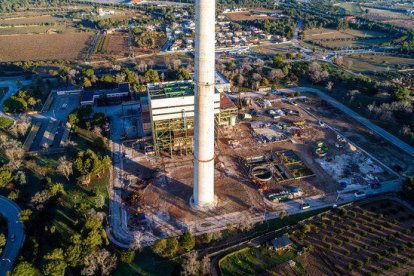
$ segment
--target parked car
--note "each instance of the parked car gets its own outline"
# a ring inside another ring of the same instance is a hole
[[[358,191],[354,193],[354,196],[357,198],[361,198],[366,196],[365,192],[361,191]]]
[[[311,208],[311,205],[308,203],[303,203],[305,204],[301,204],[300,208],[301,210],[305,210]]]

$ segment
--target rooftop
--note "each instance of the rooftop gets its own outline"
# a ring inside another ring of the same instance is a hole
[[[272,244],[276,249],[283,248],[292,244],[292,242],[287,235],[284,235],[271,241]]]
[[[177,97],[194,96],[194,83],[191,81],[177,81],[175,82],[153,83],[147,85],[149,95],[151,99],[155,99],[172,98]]]

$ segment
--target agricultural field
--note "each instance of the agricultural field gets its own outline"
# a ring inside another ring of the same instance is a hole
[[[307,30],[306,29],[303,41],[309,45],[318,46],[322,48],[332,49],[349,48],[360,48],[372,46],[381,44],[389,41],[389,35],[385,33],[381,32],[366,30],[361,30],[349,29],[340,31],[338,30],[322,28],[315,29]]]
[[[54,16],[50,15],[39,15],[37,16],[31,16],[25,17],[27,16],[20,17],[16,17],[4,18],[0,19],[0,25],[22,25],[35,24],[33,25],[42,24],[47,24],[56,23],[58,22],[58,18]]]
[[[9,27],[0,27],[0,36],[7,35],[31,34],[57,33],[70,32],[76,31],[75,30],[75,28],[62,25],[55,25],[51,26],[31,26]]]
[[[319,215],[301,225],[292,233],[291,238],[299,245],[314,248],[311,252],[300,257],[300,261],[309,275],[331,275],[335,273],[342,275],[350,274],[354,275],[387,274],[392,273],[398,275],[404,275],[412,270],[414,262],[414,237],[411,233],[414,229],[414,213],[396,201],[382,200],[363,204],[357,204],[340,208],[333,212]]]
[[[401,27],[407,28],[413,30],[414,30],[414,15],[408,15],[404,13],[390,10],[382,9],[371,8],[367,8],[369,12],[363,16],[366,18],[372,20],[381,21],[381,22],[390,24]]]
[[[291,53],[297,51],[296,47],[289,43],[285,43],[287,44],[278,44],[267,46],[263,46],[251,47],[251,50],[258,53],[267,55],[271,55],[284,54]]]
[[[343,63],[346,68],[351,70],[355,72],[366,74],[371,74],[377,72],[400,71],[398,70],[413,69],[414,71],[414,58],[410,58],[387,55],[361,54],[356,54],[352,55],[347,55],[343,57]]]
[[[262,14],[258,12],[248,11],[241,11],[243,12],[238,12],[226,13],[224,14],[229,20],[234,21],[251,21],[259,19],[265,19],[276,20],[277,18],[269,15],[265,15],[265,13]]]
[[[20,35],[16,36],[8,36],[6,40],[4,36],[0,41],[0,48],[3,49],[0,53],[0,61],[10,61],[33,60],[48,60],[63,59],[72,60],[81,58],[86,49],[89,45],[92,39],[93,33],[87,32],[82,33],[78,32],[72,32],[74,33],[54,34]]]
[[[119,58],[128,56],[129,51],[128,42],[129,38],[128,33],[122,32],[117,32],[110,34],[100,35],[97,42],[93,59],[96,60],[100,60],[104,59],[109,56],[112,57]]]
[[[354,14],[360,14],[364,11],[363,10],[359,4],[355,3],[341,3],[337,5],[344,9],[347,13]]]

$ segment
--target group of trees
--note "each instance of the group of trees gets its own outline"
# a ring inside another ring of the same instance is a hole
[[[285,37],[289,39],[292,38],[293,35],[296,29],[296,19],[289,17],[284,17],[277,20],[262,20],[246,21],[241,23],[244,25],[253,26],[258,28],[262,30],[266,33],[274,35],[279,35]]]
[[[30,109],[34,109],[36,105],[37,105],[42,102],[41,101],[42,93],[40,89],[38,88],[31,88],[27,90],[20,90],[16,95],[9,98],[4,102],[3,107],[5,112],[12,113],[20,113],[25,112],[28,108]]]
[[[111,158],[107,155],[101,156],[96,153],[90,149],[85,150],[87,151],[79,151],[77,157],[74,161],[74,165],[77,170],[81,175],[80,179],[82,183],[89,184],[91,177],[95,176],[100,178],[103,173],[109,168],[111,164]]]
[[[41,262],[41,269],[42,275],[65,275],[68,270],[74,268],[82,275],[110,275],[111,271],[117,266],[117,257],[104,248],[109,244],[103,225],[104,217],[104,213],[97,212],[93,209],[86,211],[82,211],[84,218],[80,223],[83,225],[79,232],[71,235],[67,244],[54,248],[44,255]],[[35,266],[27,261],[22,261],[12,270],[12,275],[37,275]],[[30,251],[26,254],[32,254]]]
[[[30,6],[43,7],[48,6],[46,7],[55,6],[59,6],[59,5],[71,2],[71,0],[39,0],[35,1],[23,0],[2,0],[0,3],[0,12],[11,12],[16,11],[20,9],[26,9],[30,7]]]
[[[270,61],[265,61],[260,59],[252,60],[245,60],[240,64],[233,62],[229,62],[220,64],[220,71],[230,82],[234,86],[234,90],[249,88],[257,90],[261,86],[270,86],[274,89],[280,86],[281,83],[295,83],[298,81],[298,77],[293,73],[291,64],[284,61],[285,56],[278,54]]]
[[[180,239],[173,237],[165,239],[160,239],[156,241],[153,248],[154,252],[159,255],[163,257],[170,258],[176,256],[177,253],[182,253],[191,251],[195,246],[195,237],[189,232],[185,232]]]
[[[137,46],[141,49],[146,50],[150,50],[158,48],[158,47],[163,44],[159,41],[165,38],[165,34],[164,33],[148,31],[145,31],[135,37],[135,42]]]

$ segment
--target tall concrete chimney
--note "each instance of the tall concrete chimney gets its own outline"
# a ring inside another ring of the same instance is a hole
[[[215,0],[196,0],[196,10],[195,55],[195,113],[194,144],[194,162],[193,195],[191,203],[195,208],[203,208],[210,207],[215,203],[214,188],[214,103],[215,79]]]

